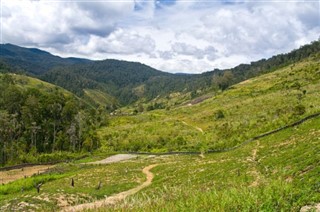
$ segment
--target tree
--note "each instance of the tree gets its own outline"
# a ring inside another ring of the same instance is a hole
[[[76,124],[73,122],[72,122],[68,130],[67,129],[67,133],[69,136],[69,140],[72,147],[72,151],[75,152],[76,150],[77,138]]]
[[[222,76],[218,75],[214,75],[213,78],[213,85],[214,85],[218,86],[221,90],[225,90],[226,89],[231,85],[234,83],[234,77],[233,73],[229,70],[228,71],[224,71]]]

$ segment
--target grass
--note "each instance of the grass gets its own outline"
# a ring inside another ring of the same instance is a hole
[[[320,202],[320,186],[318,177],[320,172],[320,118],[315,118],[293,128],[288,129],[250,143],[236,150],[228,152],[211,154],[205,154],[205,158],[195,155],[182,155],[160,156],[151,158],[143,157],[130,161],[106,165],[61,164],[50,173],[16,181],[4,186],[10,192],[1,194],[0,204],[7,209],[19,209],[24,210],[28,208],[41,211],[56,210],[65,204],[72,205],[96,200],[134,187],[142,183],[146,179],[141,171],[145,166],[158,163],[160,165],[151,170],[155,175],[153,182],[149,187],[109,208],[100,208],[99,211],[200,211],[232,211],[236,210],[253,211],[296,211],[305,205],[311,205]],[[39,195],[32,186],[33,182],[37,182],[46,179]],[[23,183],[31,186],[23,192],[18,189]],[[75,182],[75,188],[70,185],[72,177]],[[102,189],[96,189],[100,181],[102,182]],[[22,201],[28,204],[23,206]]]
[[[36,88],[44,92],[52,92],[56,90],[58,90],[64,94],[66,96],[72,96],[74,95],[70,92],[58,86],[42,81],[38,79],[22,75],[12,74],[11,75],[14,79],[16,84],[22,89],[31,89]]]
[[[69,163],[71,164],[62,164],[57,166],[49,172],[24,179],[22,179],[0,186],[0,210],[15,210],[19,209],[19,203],[27,201],[28,205],[34,210],[42,210],[46,209],[55,210],[67,204],[72,205],[103,198],[112,194],[127,190],[136,186],[144,181],[145,177],[141,171],[145,165],[145,160],[138,163],[134,162],[121,163],[104,165],[88,165]],[[40,190],[40,194],[38,194],[35,188],[35,184],[43,183]],[[70,185],[73,178],[74,182],[74,187]],[[100,182],[101,184],[101,188],[97,189]]]
[[[320,98],[319,94],[320,82],[318,55],[316,59],[311,59],[285,67],[276,71],[241,83],[233,86],[224,92],[218,93],[213,97],[193,106],[182,106],[167,110],[157,110],[141,113],[135,116],[115,116],[110,119],[109,126],[99,129],[99,133],[103,147],[112,151],[152,151],[156,152],[175,151],[222,149],[235,146],[253,137],[294,122],[306,116],[320,111]]]
[[[171,164],[163,164],[152,171],[157,175],[152,185],[138,194],[131,197],[112,208],[101,209],[100,211],[117,210],[122,211],[126,210],[139,211],[233,211],[237,210],[246,211],[298,211],[303,205],[320,203],[320,186],[319,182],[320,164],[320,126],[320,119],[318,118],[293,129],[289,129],[246,145],[237,150],[224,153],[208,154],[203,158],[196,156],[171,156]]]
[[[104,107],[107,105],[110,105],[115,104],[116,101],[115,101],[114,97],[111,96],[101,91],[92,89],[85,89],[84,92],[84,99],[88,102],[94,105],[96,105]]]

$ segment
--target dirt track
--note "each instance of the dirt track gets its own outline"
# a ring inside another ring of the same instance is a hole
[[[82,204],[65,208],[61,211],[79,211],[98,208],[103,207],[108,205],[112,205],[124,199],[128,196],[132,195],[136,193],[142,189],[150,185],[154,176],[152,172],[150,172],[151,169],[158,165],[159,164],[155,164],[145,167],[142,171],[146,176],[147,180],[143,183],[140,185],[132,189],[122,192],[106,198],[107,199],[99,200],[94,202]]]
[[[138,155],[130,154],[116,154],[118,155],[114,155],[100,161],[98,161],[86,163],[84,164],[106,164],[118,162],[125,160],[136,158],[138,157]]]

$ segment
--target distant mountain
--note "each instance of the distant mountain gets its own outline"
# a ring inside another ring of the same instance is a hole
[[[140,90],[140,96],[135,94],[136,93],[135,88],[144,84],[148,81],[157,78],[166,77],[170,78],[173,74],[162,72],[140,63],[115,60],[105,60],[101,61],[97,61],[86,64],[80,64],[69,66],[55,68],[44,74],[41,78],[46,81],[56,84],[69,90],[81,96],[85,93],[85,89],[97,89],[113,96],[122,104],[127,104],[137,100],[141,95],[144,96],[145,90]]]
[[[224,90],[235,84],[253,77],[268,73],[285,66],[295,63],[320,52],[320,41],[315,41],[289,53],[277,55],[268,59],[264,59],[248,64],[241,64],[232,69],[224,70],[217,69],[200,74],[172,74],[160,71],[146,65],[136,62],[131,62],[116,60],[112,60],[92,61],[84,59],[74,58],[62,58],[41,50],[32,48],[25,48],[9,44],[1,45],[0,59],[16,69],[20,69],[25,71],[29,74],[51,83],[58,85],[74,93],[79,96],[89,100],[94,105],[114,109],[115,105],[120,106],[128,105],[138,101],[149,101],[153,99],[164,98],[170,98],[171,95],[192,98],[202,95],[211,91]]]
[[[30,74],[34,75],[38,75],[42,74],[55,67],[68,65],[89,63],[91,60],[76,58],[62,58],[58,56],[55,56],[45,51],[35,48],[26,48],[10,44],[0,44],[0,58],[9,64],[15,67],[15,68],[22,69]]]

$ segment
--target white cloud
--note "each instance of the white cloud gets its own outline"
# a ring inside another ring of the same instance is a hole
[[[12,43],[25,46],[40,47],[62,56],[69,56],[88,57],[94,59],[112,58],[142,62],[164,71],[197,73],[218,68],[229,68],[238,64],[289,51],[319,38],[320,32],[320,6],[318,2],[300,2],[254,1],[237,1],[206,2],[177,0],[174,4],[167,4],[150,0],[135,0],[98,2],[69,1],[32,1],[2,0],[2,43]]]
[[[104,2],[62,1],[34,1],[24,0],[20,1],[14,0],[5,0],[1,2],[2,4],[2,12],[6,15],[2,17],[2,28],[3,42],[10,42],[23,45],[31,45],[47,47],[60,43],[69,44],[75,40],[81,39],[83,44],[88,41],[90,35],[105,36],[111,33],[116,29],[119,20],[125,18],[128,14],[133,13],[134,3],[133,1],[102,3]]]
[[[153,39],[149,36],[140,36],[137,32],[133,31],[126,31],[120,28],[115,30],[111,34],[106,37],[100,37],[95,35],[91,35],[87,43],[82,47],[78,51],[82,52],[87,55],[93,54],[96,52],[102,53],[119,54],[136,54],[141,53],[152,54],[155,49],[155,43]],[[77,52],[77,45],[72,48]]]

